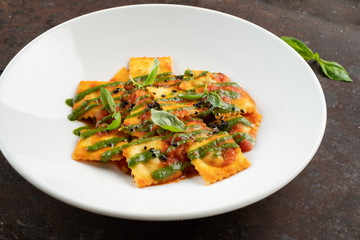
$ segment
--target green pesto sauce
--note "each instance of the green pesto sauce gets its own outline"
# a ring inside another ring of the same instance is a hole
[[[197,115],[200,119],[201,118],[208,116],[211,112],[211,110],[207,110],[203,112],[202,112]]]
[[[198,158],[202,158],[206,156],[209,152],[218,152],[228,148],[239,148],[239,147],[236,143],[232,142],[233,143],[227,143],[223,144],[220,146],[215,147],[211,148],[209,148],[201,152],[200,153]]]
[[[138,81],[142,82],[146,80],[148,76],[149,75],[141,75],[143,76],[139,76],[132,79],[136,82],[140,82]],[[164,72],[166,73],[157,74],[156,77],[157,78],[161,78],[172,74],[172,72]],[[124,85],[128,85],[132,83],[132,81],[130,80],[126,82],[125,81]]]
[[[136,99],[134,103],[135,104],[139,101],[145,98],[150,98],[150,94],[145,94],[147,95],[143,95]]]
[[[73,99],[71,98],[65,100],[66,105],[70,106],[68,107],[73,107]]]
[[[79,136],[81,135],[81,131],[85,129],[90,129],[90,127],[88,126],[81,126],[81,127],[74,129],[73,132],[74,135]]]
[[[176,80],[176,78],[172,76],[167,76],[169,77],[163,77],[155,79],[154,83],[155,81],[156,83],[159,82],[169,81]]]
[[[116,82],[112,82],[97,86],[90,88],[84,91],[77,94],[73,99],[73,103],[74,103],[82,99],[87,95],[97,91],[101,89],[99,88],[111,86],[116,86],[121,84],[121,82],[119,81],[114,81]]]
[[[132,111],[136,110],[144,106],[153,102],[152,100],[148,100],[150,101],[146,101],[133,107]]]
[[[224,102],[223,103],[221,108],[212,108],[211,111],[216,115],[218,113],[223,113],[236,112],[240,112],[240,110],[236,105]]]
[[[205,75],[209,72],[208,71],[204,71],[198,75],[197,78],[204,76],[207,76]]]
[[[128,116],[127,116],[126,120],[127,119],[139,116],[146,112],[146,109],[144,109]]]
[[[163,73],[158,74],[157,73],[156,78],[160,78],[173,74],[172,72],[165,72]]]
[[[227,123],[226,126],[221,129],[222,130],[228,131],[232,129],[233,126],[239,123],[240,123],[245,126],[250,127],[253,125],[244,117],[242,116],[238,116],[240,117],[236,117],[231,119],[225,122]]]
[[[201,137],[203,138],[199,138],[195,139],[195,142],[200,142],[204,140],[208,139],[208,137]]]
[[[111,119],[112,119],[112,115],[107,115],[109,116],[106,116],[99,121],[97,122],[96,127],[97,129],[97,127]]]
[[[110,160],[112,156],[118,154],[122,152],[122,149],[124,149],[134,145],[140,144],[148,142],[155,140],[164,140],[174,135],[173,133],[165,136],[157,136],[149,138],[144,138],[128,143],[125,144],[119,147],[114,148],[110,149],[103,153],[101,157],[101,161],[105,162]]]
[[[149,132],[142,137],[141,138],[141,139],[148,138],[154,136],[156,132],[155,131],[151,131]]]
[[[170,113],[175,111],[190,110],[197,108],[193,106],[188,106],[190,107],[182,107],[170,110],[167,110],[167,112],[171,112]]]
[[[219,90],[212,91],[214,92],[218,94],[219,94],[220,97],[229,97],[231,99],[237,99],[241,96],[240,95],[238,92],[233,91],[229,91],[221,89],[217,89]]]
[[[125,138],[121,138],[115,137],[113,138],[101,141],[89,146],[85,149],[87,149],[87,151],[93,152],[91,151],[96,151],[103,148],[108,147],[112,147],[118,143],[122,141],[125,141],[129,139]]]
[[[179,171],[180,171],[184,170],[186,167],[190,165],[190,163],[185,163],[177,162],[170,165],[156,170],[151,173],[152,177],[156,180],[164,180]]]
[[[151,159],[155,158],[159,156],[160,152],[158,149],[153,149],[152,151],[148,150],[144,152],[140,153],[139,153],[135,155],[129,159],[128,160],[128,167],[131,168],[137,165],[137,164],[146,162],[150,160]]]
[[[202,156],[202,152],[203,152],[208,149],[213,148],[219,144],[233,138],[231,136],[227,135],[228,136],[221,137],[214,140],[205,145],[193,150],[188,153],[188,156],[190,160],[195,160],[193,159],[199,158]],[[225,134],[222,132],[218,134]],[[236,143],[235,145],[237,146]]]
[[[100,105],[99,103],[96,103],[92,104],[89,105],[87,104],[82,104],[80,107],[76,108],[73,112],[68,115],[68,119],[71,121],[74,121],[78,119],[80,115],[81,116],[84,113],[90,110],[95,107]],[[86,107],[81,107],[83,105]],[[84,103],[86,103],[85,101]]]
[[[231,86],[240,87],[237,83],[233,82],[221,82],[217,83],[213,83],[214,85],[219,86]]]
[[[238,132],[236,134],[235,132],[232,136],[235,141],[235,142],[239,144],[240,143],[244,140],[246,139],[247,140],[252,143],[255,143],[255,140],[250,134],[246,133],[242,133]]]
[[[91,129],[81,133],[80,137],[84,139],[85,139],[97,133],[106,131],[106,128],[97,128],[95,129]]]
[[[171,98],[163,98],[155,100],[159,102],[161,101],[162,102],[173,102],[171,101],[178,102],[184,102],[184,100],[178,97],[173,97]],[[160,104],[163,105],[163,104],[164,103]]]

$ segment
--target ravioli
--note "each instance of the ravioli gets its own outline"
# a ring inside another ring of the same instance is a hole
[[[126,146],[123,150],[123,154],[126,158],[128,165],[132,172],[132,174],[137,185],[140,188],[161,183],[164,183],[180,177],[182,174],[181,168],[177,169],[167,176],[163,177],[160,173],[160,177],[156,175],[160,170],[170,166],[166,161],[165,155],[168,145],[163,139],[165,137],[154,137],[141,140],[135,140],[130,146]]]
[[[154,58],[148,57],[139,57],[135,58],[130,58],[129,65],[129,74],[134,78],[141,76],[148,75],[150,72],[152,68],[154,62]],[[171,57],[160,57],[156,59],[158,59],[160,63],[159,65],[159,69],[158,74],[168,73],[172,73],[173,72],[172,67],[172,61]]]
[[[127,143],[128,138],[124,134],[120,134],[116,131],[112,131],[108,133],[106,132],[100,132],[85,138],[84,137],[80,137],[79,141],[72,156],[74,160],[82,160],[101,161],[101,155],[106,151],[114,147],[118,147],[123,145],[123,144]],[[123,159],[123,155],[116,155],[111,158],[112,161],[118,161]],[[87,131],[83,131],[83,133],[85,132]]]
[[[242,153],[252,150],[255,144],[262,117],[258,111],[254,101],[247,92],[223,73],[198,70],[186,69],[183,75],[177,75],[173,73],[171,57],[159,57],[157,62],[154,57],[136,57],[129,60],[129,68],[122,68],[108,81],[81,81],[74,98],[66,100],[67,105],[72,106],[72,112],[68,115],[69,120],[80,120],[87,124],[86,129],[73,131],[80,137],[72,156],[74,160],[84,161],[117,162],[120,171],[131,175],[139,188],[173,182],[196,174],[201,176],[207,185],[220,181],[248,168],[251,164]],[[107,89],[100,92],[101,87]]]
[[[102,106],[103,106],[100,100],[100,89],[99,87],[103,86],[108,90],[113,93],[113,98],[116,99],[121,97],[125,92],[122,85],[117,82],[110,83],[105,81],[81,81],[79,85],[77,90],[77,94],[84,93],[82,92],[88,91],[90,92],[81,99],[73,103],[73,112],[67,117],[71,120],[77,120],[90,118],[94,118],[96,113],[101,110]],[[90,91],[88,90],[94,89],[94,91]]]

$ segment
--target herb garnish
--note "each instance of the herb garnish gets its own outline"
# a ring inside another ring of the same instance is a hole
[[[149,85],[153,84],[157,75],[159,68],[159,60],[156,58],[155,57],[152,69],[146,79],[142,84],[137,83],[132,77],[131,75],[129,76],[131,81],[132,81],[137,88],[138,89],[142,88]]]
[[[339,63],[335,62],[327,61],[323,59],[320,58],[318,53],[313,53],[311,49],[310,49],[303,43],[299,40],[295,38],[291,37],[282,36],[281,39],[284,41],[289,45],[303,57],[306,61],[310,60],[314,60],[318,62],[323,72],[328,78],[333,80],[349,82],[353,82],[345,68],[340,65]]]
[[[159,111],[154,109],[151,109],[151,118],[154,123],[164,129],[174,132],[184,132],[185,130],[185,124],[174,115],[163,110]]]
[[[105,129],[107,130],[111,130],[115,129],[119,127],[121,123],[121,116],[120,112],[116,112],[116,105],[114,100],[109,91],[105,88],[100,88],[100,98],[106,110],[111,114],[114,119],[110,125]]]

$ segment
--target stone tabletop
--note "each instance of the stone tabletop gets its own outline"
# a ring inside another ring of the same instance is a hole
[[[309,164],[296,178],[283,188],[269,197],[242,209],[216,216],[186,221],[154,222],[127,220],[108,217],[84,211],[68,205],[45,194],[27,182],[10,166],[0,152],[0,239],[166,239],[281,239],[285,240],[306,239],[360,239],[360,71],[360,2],[356,0],[238,0],[198,0],[176,1],[167,0],[159,3],[184,4],[212,9],[234,15],[252,22],[270,31],[278,36],[293,36],[304,41],[312,49],[320,53],[323,58],[341,63],[348,71],[354,83],[338,82],[325,78],[317,64],[309,63],[319,80],[325,94],[328,114],[326,131],[319,149]],[[0,74],[19,50],[41,33],[69,19],[94,11],[117,6],[144,3],[155,3],[150,1],[85,0],[81,1],[59,0],[0,0]]]

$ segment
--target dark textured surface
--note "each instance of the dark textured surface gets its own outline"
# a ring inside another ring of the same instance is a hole
[[[107,217],[83,211],[65,204],[46,195],[31,185],[15,172],[0,153],[0,239],[138,239],[142,238],[223,239],[360,239],[360,106],[360,1],[340,0],[289,1],[285,0],[229,1],[224,0],[212,1],[195,1],[188,0],[181,3],[222,11],[246,19],[267,29],[278,36],[293,36],[303,40],[315,51],[319,52],[322,58],[339,62],[346,68],[355,82],[351,84],[329,80],[324,77],[316,64],[310,63],[323,88],[327,102],[328,118],[326,131],[322,144],[311,162],[300,175],[278,192],[259,202],[239,210],[217,216],[197,220],[166,222],[154,222],[132,221]],[[112,0],[56,1],[48,0],[38,1],[0,0],[0,73],[19,50],[41,33],[60,23],[80,15],[105,8],[129,4],[142,3],[146,1],[116,1]],[[177,1],[160,1],[167,3],[180,3]]]

